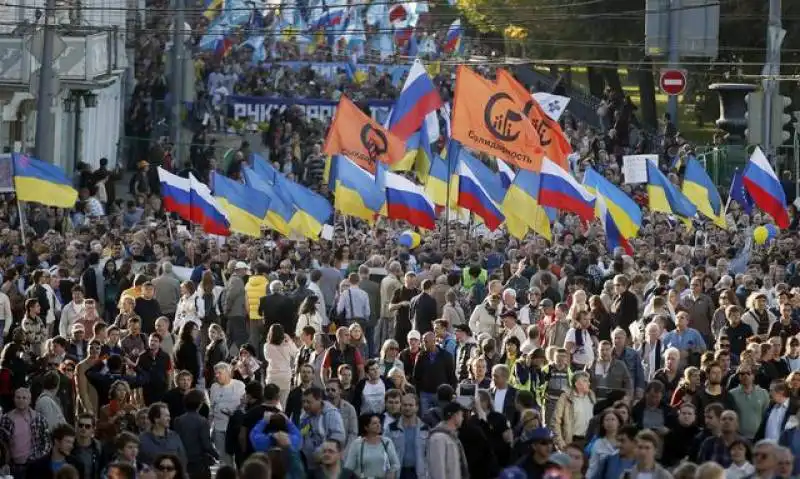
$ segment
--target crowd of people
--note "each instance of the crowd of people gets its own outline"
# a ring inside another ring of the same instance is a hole
[[[205,180],[215,171],[235,178],[253,151],[263,151],[280,172],[330,198],[321,147],[330,119],[308,119],[293,107],[273,113],[260,143],[225,155],[210,138],[218,122],[197,121],[187,164],[171,164],[171,145],[153,136],[168,92],[160,55],[167,36],[145,35],[138,39],[137,81],[128,129],[142,140],[115,164],[137,166],[129,184],[106,158],[95,171],[82,164],[74,180],[81,197],[72,211],[29,204],[20,209],[11,194],[0,200],[0,409],[0,471],[19,479],[346,478],[436,479],[491,478],[791,478],[800,473],[800,242],[795,207],[790,228],[763,246],[745,244],[751,228],[770,222],[762,213],[746,214],[733,202],[728,210],[728,231],[697,221],[691,228],[664,215],[647,211],[647,190],[621,185],[645,210],[640,236],[632,241],[633,254],[607,249],[602,227],[562,214],[554,221],[552,243],[532,235],[522,241],[469,222],[454,221],[423,233],[416,247],[401,246],[397,236],[408,226],[382,218],[372,225],[338,217],[331,240],[288,239],[269,232],[262,238],[213,237],[164,216],[155,165]],[[659,140],[639,128],[631,100],[610,92],[603,101],[599,129],[566,113],[561,122],[575,153],[571,166],[578,177],[590,165],[615,184],[622,184],[622,155],[657,152],[673,181],[680,181],[679,157],[693,151],[667,117]],[[206,54],[196,59],[206,110],[224,114],[216,91],[335,99],[344,93],[358,100],[396,97],[399,83],[375,70],[357,84],[344,72],[329,80],[309,69],[245,67],[236,52],[214,64]],[[168,25],[167,3],[155,2],[147,26]],[[446,68],[433,78],[448,103],[453,79]]]

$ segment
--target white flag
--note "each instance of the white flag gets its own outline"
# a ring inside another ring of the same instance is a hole
[[[533,94],[534,99],[538,102],[546,114],[555,121],[558,121],[570,102],[570,98],[568,97],[542,92],[538,92]]]

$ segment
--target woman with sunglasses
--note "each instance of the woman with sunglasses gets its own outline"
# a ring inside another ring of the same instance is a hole
[[[178,457],[173,454],[164,454],[158,456],[153,463],[157,478],[160,479],[184,479],[187,477],[183,469],[183,467]],[[209,472],[209,478],[210,476],[210,470]]]

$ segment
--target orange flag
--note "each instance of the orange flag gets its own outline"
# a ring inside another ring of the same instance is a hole
[[[343,95],[338,106],[324,146],[324,152],[328,155],[340,154],[348,157],[361,167],[374,174],[376,170],[375,162],[380,161],[387,164],[392,164],[402,159],[405,153],[405,143],[380,125],[358,108],[355,104]]]
[[[539,145],[538,136],[531,122],[527,120],[514,91],[499,88],[496,84],[462,65],[458,66],[451,126],[451,136],[465,146],[499,158],[526,170],[539,171],[544,152]]]
[[[498,69],[496,83],[501,90],[510,92],[521,107],[524,115],[528,117],[535,131],[536,151],[541,150],[552,161],[569,171],[568,155],[573,151],[559,124],[548,116],[526,88],[521,84],[506,70]]]

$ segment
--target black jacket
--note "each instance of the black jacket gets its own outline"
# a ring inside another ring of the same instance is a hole
[[[147,382],[148,374],[137,366],[135,376],[125,375],[119,372],[102,373],[105,363],[99,362],[90,368],[85,373],[88,380],[97,389],[99,406],[103,406],[109,403],[109,393],[112,384],[118,380],[122,380],[128,383],[131,389],[135,389],[143,386]]]
[[[519,422],[519,413],[516,408],[516,404],[517,390],[508,384],[502,409],[504,415],[510,422],[513,427]],[[492,385],[490,392],[495,402],[496,388]]]
[[[287,296],[280,294],[269,294],[260,299],[259,306],[259,313],[263,318],[265,327],[268,328],[273,324],[277,323],[282,325],[286,334],[295,332],[296,316],[297,316],[294,302]]]
[[[413,298],[410,303],[410,314],[413,327],[422,334],[433,331],[433,323],[438,317],[438,310],[436,300],[430,294],[423,292]]]
[[[172,366],[169,355],[162,350],[159,349],[154,358],[150,350],[141,353],[137,362],[138,367],[145,371],[148,371],[148,382],[143,387],[143,392],[145,404],[149,405],[155,402],[162,401],[165,394],[169,388],[170,382],[169,374]]]
[[[762,418],[762,420],[754,439],[755,442],[765,438],[765,431],[767,422],[770,415],[776,404],[774,401],[770,401],[770,403]],[[798,402],[789,398],[788,409],[784,415],[780,430],[783,431],[789,418],[795,416],[798,411]]]
[[[196,385],[199,381],[201,369],[199,354],[197,345],[192,341],[188,341],[184,342],[179,340],[173,352],[174,362],[174,366],[177,371],[186,370],[192,374],[193,378],[193,384]]]
[[[614,327],[621,327],[628,333],[630,324],[638,319],[638,300],[634,294],[627,289],[613,300],[611,308],[612,319]]]
[[[52,469],[52,458],[50,454],[47,455],[30,463],[25,472],[25,477],[31,479],[47,479],[54,478],[55,475]],[[72,457],[66,457],[66,463],[71,465],[77,469],[80,477],[83,477],[83,468],[81,464]]]
[[[418,392],[435,393],[441,384],[449,384],[455,389],[457,385],[453,357],[447,352],[437,346],[435,353],[429,353],[422,350],[418,355],[413,374],[414,384]]]
[[[219,454],[212,443],[208,430],[208,420],[202,416],[197,412],[186,412],[174,420],[174,429],[181,439],[184,445],[187,459],[189,477],[208,469],[219,458]]]

